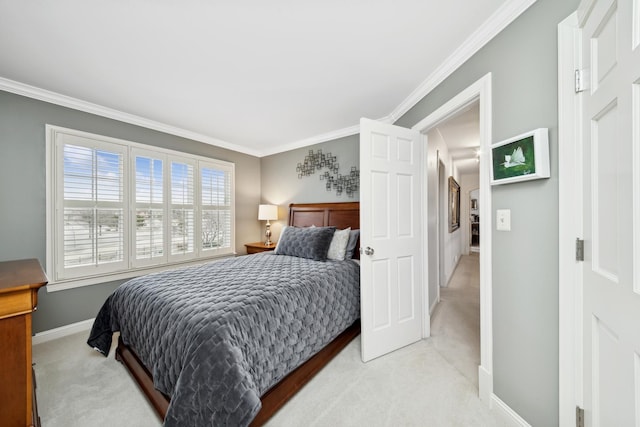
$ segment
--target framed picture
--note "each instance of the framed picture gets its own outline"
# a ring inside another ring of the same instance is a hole
[[[451,175],[449,178],[449,234],[456,230],[460,227],[460,186]]]
[[[548,133],[548,128],[539,128],[495,144],[491,145],[491,184],[496,185],[550,177]]]

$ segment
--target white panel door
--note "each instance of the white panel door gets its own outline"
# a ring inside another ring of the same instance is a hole
[[[361,118],[360,128],[361,208],[361,292],[362,358],[365,362],[422,339],[422,280],[421,151],[420,134],[416,131]]]
[[[583,393],[586,426],[640,426],[640,283],[638,279],[640,260],[638,212],[640,185],[638,171],[640,167],[640,90],[640,17],[640,0],[594,0],[580,5],[589,14],[582,21],[582,44],[583,68],[588,69],[589,85],[583,96],[583,180],[585,259],[583,266]]]

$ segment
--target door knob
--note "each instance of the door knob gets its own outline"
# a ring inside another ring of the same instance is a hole
[[[374,249],[368,246],[364,249],[364,254],[367,255],[373,255],[374,253]]]

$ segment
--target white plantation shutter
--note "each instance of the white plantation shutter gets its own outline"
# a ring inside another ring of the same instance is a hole
[[[67,135],[60,135],[56,142],[57,153],[60,165],[58,177],[62,195],[57,204],[57,222],[59,253],[57,258],[58,278],[66,278],[91,275],[126,269],[126,252],[125,237],[126,233],[125,208],[125,168],[126,148],[117,145],[106,146],[98,141],[83,140]]]
[[[130,277],[152,270],[172,268],[179,263],[231,254],[235,251],[234,164],[68,129],[47,125],[47,270],[53,290],[60,282],[60,289]]]
[[[139,266],[156,264],[166,262],[165,237],[166,224],[165,187],[165,156],[141,150],[132,150],[133,168],[135,178],[132,187],[134,194],[135,211],[132,228],[134,235],[134,265]]]
[[[170,258],[175,259],[194,257],[195,253],[195,216],[194,195],[195,189],[194,176],[195,162],[184,159],[171,159],[170,164],[170,219],[171,223],[170,232]]]
[[[232,168],[200,162],[201,222],[201,251],[228,251],[232,246]]]

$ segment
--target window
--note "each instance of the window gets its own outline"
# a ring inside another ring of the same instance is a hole
[[[200,179],[201,197],[201,201],[200,205],[202,210],[201,221],[201,230],[202,236],[201,249],[204,251],[210,251],[227,246],[231,240],[232,232],[232,217],[230,190],[230,172],[221,170],[213,165],[203,165],[200,169],[201,175]]]
[[[47,267],[53,290],[72,287],[142,274],[148,271],[234,253],[234,202],[233,198],[234,164],[76,131],[47,125],[47,225]]]
[[[135,198],[135,218],[133,218],[133,228],[135,247],[134,266],[140,266],[150,265],[166,262],[165,239],[165,221],[164,170],[165,161],[163,156],[153,152],[133,149],[132,151],[135,176],[133,187]]]
[[[171,204],[170,208],[171,222],[171,255],[174,259],[187,258],[194,253],[195,249],[194,243],[195,237],[195,213],[194,190],[195,185],[194,180],[194,165],[186,161],[175,160],[171,162],[171,176],[170,180]]]

